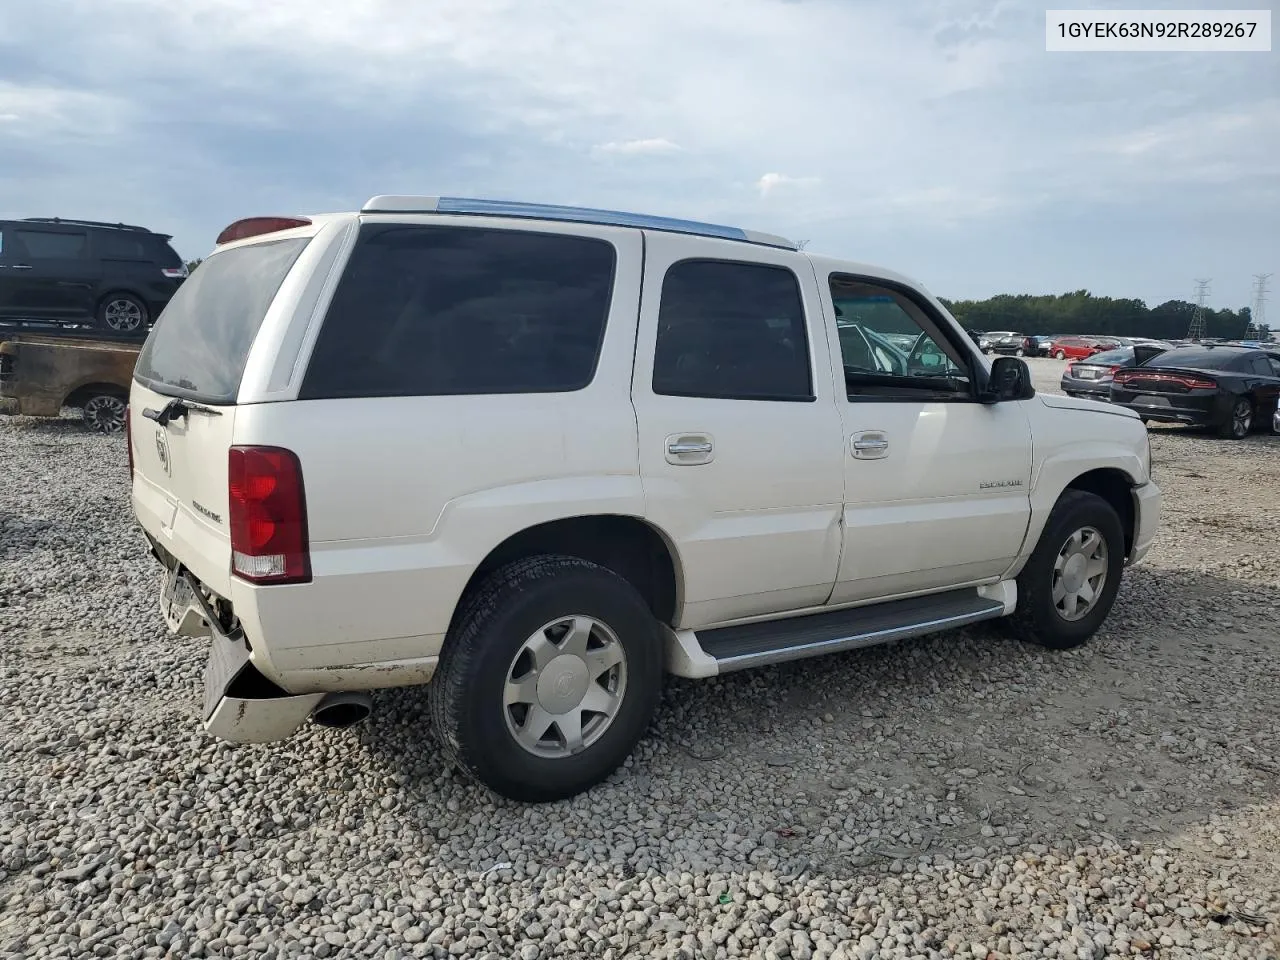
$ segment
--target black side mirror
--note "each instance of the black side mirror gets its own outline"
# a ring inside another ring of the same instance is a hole
[[[1030,369],[1024,360],[1009,356],[999,356],[994,360],[986,386],[979,398],[984,403],[995,403],[1008,401],[1029,399],[1035,395]]]

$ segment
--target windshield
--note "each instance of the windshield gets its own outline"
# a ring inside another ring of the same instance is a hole
[[[1214,349],[1183,348],[1163,353],[1147,361],[1143,366],[1150,367],[1178,367],[1211,370],[1235,370],[1244,355],[1236,352]]]
[[[252,344],[280,285],[309,240],[302,238],[251,244],[214,253],[182,284],[157,321],[139,357],[134,376],[154,390],[213,404],[234,402]]]

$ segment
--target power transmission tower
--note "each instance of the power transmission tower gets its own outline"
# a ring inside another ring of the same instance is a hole
[[[1255,282],[1254,298],[1250,322],[1245,335],[1246,339],[1257,339],[1261,337],[1265,322],[1265,304],[1267,300],[1267,284],[1273,273],[1252,275]]]
[[[1204,337],[1205,327],[1204,309],[1209,293],[1210,279],[1196,279],[1196,308],[1193,315],[1187,337],[1190,341],[1199,341]]]

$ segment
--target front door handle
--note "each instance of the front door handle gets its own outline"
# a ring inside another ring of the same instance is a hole
[[[22,264],[15,264],[10,267],[16,270],[29,270],[34,268],[30,265]]]
[[[705,434],[677,434],[668,436],[665,441],[666,461],[676,465],[696,465],[711,462],[714,456],[714,444],[712,438]]]
[[[876,431],[869,431],[855,435],[852,440],[851,445],[853,457],[861,459],[875,459],[887,456],[889,445],[888,437],[882,432]]]

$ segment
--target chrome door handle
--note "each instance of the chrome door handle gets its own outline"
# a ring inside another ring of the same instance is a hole
[[[711,435],[699,432],[669,434],[665,439],[665,458],[668,463],[679,466],[691,466],[708,464],[714,460],[714,441]]]
[[[875,459],[887,456],[889,442],[886,436],[880,432],[871,431],[854,436],[851,444],[852,454],[855,458],[866,459]]]
[[[15,264],[10,267],[16,270],[29,270],[34,268],[30,265],[20,264]]]
[[[709,442],[675,442],[668,444],[667,450],[670,454],[679,456],[684,455],[707,454],[712,452],[714,446]]]

